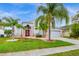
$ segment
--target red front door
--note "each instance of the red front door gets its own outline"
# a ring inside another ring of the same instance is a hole
[[[25,30],[25,36],[30,36],[30,30]]]

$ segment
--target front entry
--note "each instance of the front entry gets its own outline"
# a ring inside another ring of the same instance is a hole
[[[25,30],[25,36],[30,36],[30,30]]]
[[[29,25],[26,25],[25,28],[26,28],[25,32],[25,36],[30,36],[30,32],[31,28]]]

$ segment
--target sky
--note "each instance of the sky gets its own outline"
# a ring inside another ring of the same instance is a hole
[[[28,21],[34,21],[40,14],[37,13],[37,9],[40,4],[36,4],[32,3],[28,4],[29,3],[18,3],[20,4],[16,3],[0,3],[0,17],[9,16],[16,18],[20,18],[21,20],[21,22]],[[69,13],[69,15],[70,17],[76,14],[77,12],[78,10],[79,12],[79,4],[77,3],[67,3],[63,5],[67,8],[67,9]],[[61,26],[66,24],[64,22],[64,20],[61,25]],[[55,25],[58,26],[58,23]],[[70,22],[71,24],[71,20],[70,18]]]

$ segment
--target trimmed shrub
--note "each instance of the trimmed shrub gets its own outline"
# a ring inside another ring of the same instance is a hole
[[[36,37],[42,37],[42,35],[40,34],[36,34]]]

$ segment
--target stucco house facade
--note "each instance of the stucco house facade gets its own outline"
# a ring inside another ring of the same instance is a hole
[[[25,29],[17,28],[15,27],[14,31],[14,35],[18,37],[35,37],[39,32],[42,36],[43,33],[42,30],[39,30],[35,29],[35,21],[32,21],[28,22],[22,22],[22,25],[25,26]],[[62,37],[62,30],[60,29],[52,29],[51,27],[51,38],[56,37]],[[48,31],[47,30],[46,37],[48,37],[49,33],[48,35]]]

